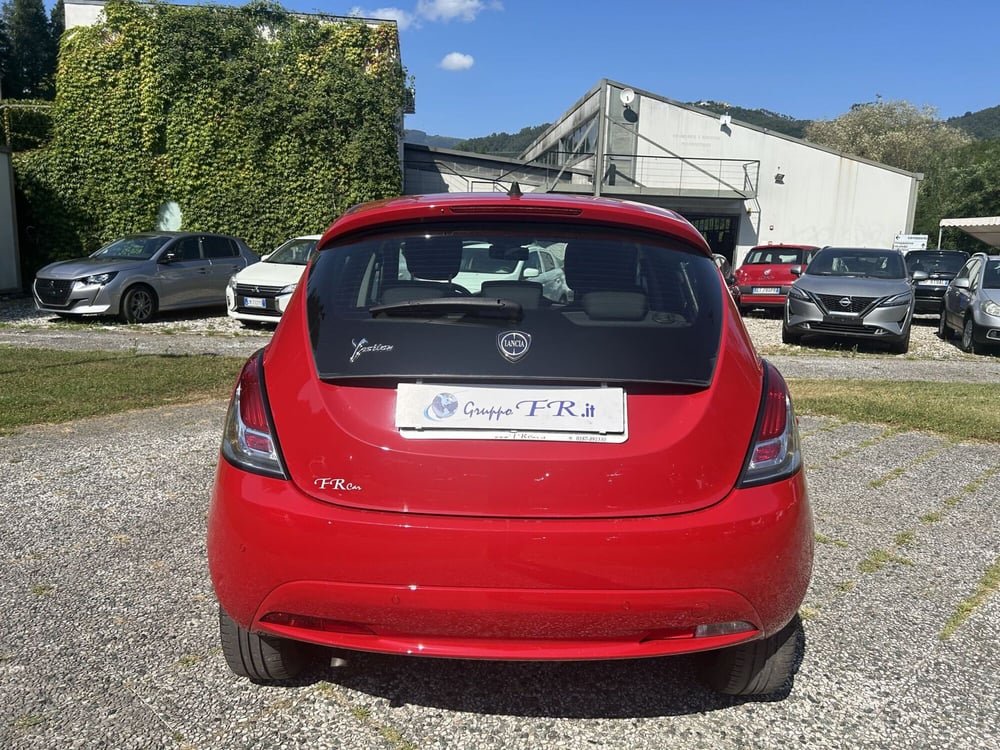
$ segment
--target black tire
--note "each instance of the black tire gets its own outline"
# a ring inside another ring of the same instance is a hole
[[[783,323],[781,334],[781,339],[784,344],[799,344],[801,341],[801,335],[791,332]]]
[[[234,673],[256,682],[267,683],[292,680],[302,672],[309,660],[309,647],[305,644],[285,639],[253,634],[237,625],[220,607],[219,612],[220,639],[225,660]]]
[[[797,615],[779,631],[770,637],[722,649],[705,654],[704,677],[707,684],[717,692],[729,695],[766,695],[779,692],[790,682],[794,675],[801,646],[804,642],[801,620]]]
[[[947,341],[952,338],[952,329],[947,325],[945,309],[942,305],[939,318],[937,334],[940,339]]]
[[[890,345],[890,351],[895,354],[906,354],[908,351],[910,340],[910,329],[908,328],[905,335]]]
[[[141,324],[151,321],[157,310],[157,300],[155,292],[149,287],[141,285],[136,285],[127,290],[121,301],[119,317],[123,322]]]
[[[965,319],[961,335],[961,339],[960,346],[963,351],[975,354],[981,353],[980,351],[981,347],[976,344],[975,337],[975,323],[971,316]]]

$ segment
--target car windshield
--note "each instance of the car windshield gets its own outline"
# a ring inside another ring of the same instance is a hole
[[[895,279],[905,278],[907,274],[901,255],[895,251],[887,251],[883,252],[867,250],[825,249],[817,253],[805,272],[810,275],[865,277]]]
[[[1000,259],[990,258],[985,265],[983,275],[983,288],[992,289],[1000,289]]]
[[[514,223],[421,225],[344,241],[319,252],[309,273],[306,296],[310,332],[318,374],[325,379],[400,377],[434,378],[445,372],[451,377],[499,380],[506,378],[594,382],[667,382],[706,386],[711,381],[720,342],[724,290],[712,257],[680,243],[621,230],[521,222]],[[540,246],[562,261],[566,284],[551,292],[535,277],[487,281],[473,291],[462,285],[470,267],[522,267]],[[531,353],[514,369],[496,351],[499,339],[513,331],[530,343]],[[482,326],[496,326],[496,336],[482,337]]]
[[[148,260],[172,238],[168,236],[130,236],[116,240],[93,253],[91,257],[95,258]]]
[[[775,264],[801,264],[808,263],[812,252],[796,248],[784,248],[774,247],[772,248],[758,248],[751,250],[744,261],[744,265]]]
[[[957,274],[969,257],[965,252],[932,252],[914,251],[906,254],[905,259],[908,270],[911,274],[916,271],[924,271],[930,274],[937,273]]]
[[[317,239],[297,239],[287,241],[280,246],[264,260],[264,262],[306,266],[317,244]]]

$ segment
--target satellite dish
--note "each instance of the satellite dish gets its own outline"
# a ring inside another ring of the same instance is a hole
[[[624,107],[628,107],[635,101],[636,95],[634,90],[630,88],[624,88],[620,93],[620,100]]]

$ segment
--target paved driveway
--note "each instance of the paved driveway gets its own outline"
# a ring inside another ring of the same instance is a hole
[[[795,685],[785,700],[758,702],[716,697],[697,684],[693,658],[577,664],[500,664],[356,655],[340,666],[319,665],[300,685],[287,688],[260,687],[229,674],[218,647],[215,606],[205,563],[205,517],[225,404],[213,402],[42,427],[1,439],[0,552],[4,570],[0,585],[0,747],[7,748],[455,748],[997,748],[999,597],[986,597],[947,640],[941,632],[997,560],[1000,445],[959,444],[921,433],[894,434],[873,426],[803,418],[804,448],[819,537],[814,580],[804,607],[806,646]]]

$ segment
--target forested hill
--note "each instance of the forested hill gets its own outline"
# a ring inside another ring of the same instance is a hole
[[[430,135],[420,130],[405,130],[405,142],[434,147],[452,149],[515,158],[551,125],[543,124],[524,128],[515,134],[501,132],[482,137],[465,140],[446,136]],[[805,130],[812,120],[802,120],[763,109],[748,109],[719,102],[700,101],[688,103],[692,106],[721,115],[728,114],[735,120],[798,138],[804,138]],[[946,120],[947,124],[964,131],[978,140],[989,140],[1000,139],[1000,105]]]

